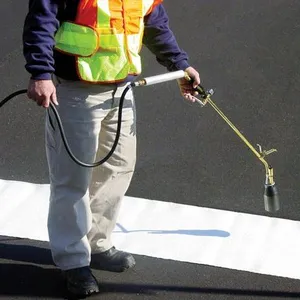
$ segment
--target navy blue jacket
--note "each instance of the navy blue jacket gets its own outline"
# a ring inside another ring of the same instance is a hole
[[[76,70],[75,58],[71,55],[63,54],[53,49],[55,44],[54,36],[61,22],[75,20],[79,0],[29,0],[29,11],[26,17],[23,32],[23,51],[26,62],[25,68],[31,75],[31,79],[50,79],[53,73],[62,78],[72,80],[79,80]],[[143,44],[155,55],[158,62],[164,66],[170,71],[183,70],[189,66],[187,53],[180,49],[173,33],[169,27],[169,20],[163,5],[158,5],[150,14],[145,17],[145,27],[143,40]]]

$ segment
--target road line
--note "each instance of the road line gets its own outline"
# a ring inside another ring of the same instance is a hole
[[[300,279],[300,238],[300,222],[296,221],[200,207],[151,200],[126,196],[121,207],[118,223],[113,234],[113,239],[117,247],[126,251],[141,255],[220,267],[257,273],[291,278]],[[37,240],[48,241],[47,220],[49,185],[41,185],[22,182],[0,180],[0,235],[27,238]]]

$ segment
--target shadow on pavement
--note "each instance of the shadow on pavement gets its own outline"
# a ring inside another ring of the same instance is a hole
[[[0,264],[0,276],[1,280],[0,291],[0,297],[5,296],[5,298],[19,296],[28,297],[32,299],[50,297],[48,298],[67,299],[72,299],[72,297],[66,295],[62,279],[61,280],[60,271],[52,268],[48,269],[32,265],[13,264]],[[207,288],[199,287],[191,287],[171,285],[121,283],[113,283],[101,282],[99,298],[102,299],[103,295],[114,294],[120,294],[141,295],[147,295],[156,297],[158,292],[173,292],[185,294],[207,294],[241,296],[271,297],[276,298],[300,298],[300,293],[275,291],[248,290],[236,289],[217,288],[211,287]],[[98,298],[96,294],[92,298]],[[183,296],[185,300],[187,296]]]
[[[160,291],[165,292],[171,292],[191,294],[207,294],[241,296],[249,296],[281,298],[300,298],[300,293],[295,292],[273,291],[269,291],[241,289],[228,289],[224,288],[204,287],[191,287],[171,285],[144,284],[138,284],[124,283],[120,284],[110,283],[106,283],[102,283],[101,293],[105,294],[106,293],[140,294],[146,294],[148,295],[155,294]]]
[[[230,236],[230,233],[226,231],[217,229],[206,229],[208,230],[200,229],[188,229],[168,230],[150,230],[152,229],[146,230],[127,230],[124,226],[119,223],[116,223],[116,226],[122,231],[118,231],[114,230],[114,233],[122,232],[123,233],[128,233],[128,234],[132,233],[143,232],[151,234],[172,234],[183,235],[200,236],[221,237],[225,238]]]
[[[58,269],[50,268],[45,268],[33,265],[25,264],[17,264],[13,262],[11,263],[0,263],[0,276],[1,280],[0,291],[0,297],[5,296],[5,299],[10,299],[9,296],[13,298],[13,296],[20,296],[27,297],[31,299],[42,297],[61,298],[64,293],[64,289],[63,282],[60,276],[60,272]]]
[[[51,298],[66,299],[71,299],[71,297],[66,295],[62,278],[58,269],[54,267],[49,249],[25,245],[9,245],[4,243],[0,243],[0,259],[3,263],[0,263],[0,277],[1,281],[0,288],[0,299],[3,295],[7,299],[17,296],[27,297],[30,299],[43,298],[47,297]],[[158,292],[183,293],[186,300],[187,294],[212,294],[217,295],[248,296],[282,298],[300,298],[300,292],[292,292],[263,290],[243,289],[237,289],[213,287],[188,286],[138,283],[120,283],[104,282],[100,279],[100,294],[92,297],[102,299],[103,295],[115,294],[118,295],[122,294],[127,295],[140,295],[157,296]],[[44,265],[43,267],[38,265]]]
[[[26,262],[34,264],[43,265],[54,265],[52,258],[51,253],[49,249],[32,246],[26,245],[15,245],[3,243],[0,243],[0,259],[3,259],[21,262]],[[2,272],[2,267],[0,270],[0,275]]]

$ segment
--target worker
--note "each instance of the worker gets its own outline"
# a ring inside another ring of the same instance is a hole
[[[23,50],[26,63],[25,68],[30,74],[27,96],[43,108],[48,108],[50,103],[55,104],[63,125],[67,139],[73,152],[81,161],[90,163],[105,156],[112,146],[116,132],[120,97],[126,86],[142,72],[140,53],[141,45],[145,45],[155,56],[158,62],[169,71],[185,70],[194,83],[186,79],[178,79],[181,94],[189,101],[195,102],[196,93],[194,89],[200,82],[200,75],[188,62],[188,56],[179,46],[173,33],[170,28],[167,12],[161,0],[30,0],[23,31]],[[99,292],[99,284],[92,272],[93,268],[116,272],[121,272],[133,267],[135,263],[134,257],[129,253],[116,249],[111,238],[122,199],[128,189],[134,170],[136,159],[136,129],[134,96],[131,90],[126,94],[122,116],[122,129],[119,143],[112,156],[102,165],[93,169],[80,166],[71,159],[64,146],[52,111],[47,110],[45,130],[46,152],[49,169],[50,189],[50,203],[48,217],[49,243],[54,263],[62,272],[69,292],[77,296],[87,296]]]

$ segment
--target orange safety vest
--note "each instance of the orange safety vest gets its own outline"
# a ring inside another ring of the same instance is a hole
[[[152,10],[164,0],[80,0],[77,14],[75,22],[63,22],[55,35],[56,44],[55,49],[67,54],[75,56],[79,78],[84,81],[95,83],[105,83],[122,81],[129,75],[137,75],[141,73],[141,60],[139,53],[141,48],[144,29],[144,17],[152,11]]]

